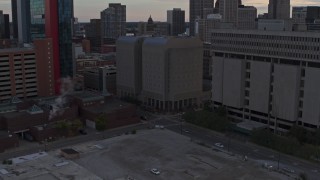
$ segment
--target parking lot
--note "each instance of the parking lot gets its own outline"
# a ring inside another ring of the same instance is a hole
[[[135,134],[121,135],[113,138],[81,144],[71,147],[80,152],[80,158],[73,161],[65,160],[59,156],[59,151],[55,151],[49,152],[46,156],[20,163],[21,164],[6,166],[0,166],[0,170],[4,169],[13,174],[4,175],[0,175],[4,179],[95,179],[118,180],[126,180],[130,179],[141,180],[159,179],[168,180],[189,180],[197,179],[210,180],[214,179],[225,180],[233,179],[250,180],[254,179],[275,180],[285,180],[290,178],[272,171],[269,171],[259,163],[250,160],[244,161],[240,156],[233,156],[201,143],[193,141],[189,138],[165,129],[155,129],[151,130],[143,130],[139,131]],[[151,172],[154,167],[158,171]],[[61,167],[56,165],[61,163]]]
[[[83,154],[81,158],[75,161],[77,163],[103,179],[124,179],[127,177],[131,177],[135,179],[172,179],[176,180],[197,179],[208,179],[212,180],[213,178],[222,179],[271,179],[288,179],[288,177],[273,172],[269,172],[258,163],[247,161],[243,161],[241,157],[231,156],[223,152],[215,151],[209,148],[191,141],[186,137],[167,130],[156,129],[154,130],[140,131],[134,135],[125,135],[111,139],[102,141],[98,145],[101,150]],[[153,168],[159,169],[160,175],[155,175],[149,171]]]

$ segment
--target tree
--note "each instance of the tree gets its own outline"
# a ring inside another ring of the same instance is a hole
[[[96,125],[96,130],[101,131],[103,131],[107,129],[107,120],[105,116],[106,115],[99,115],[101,116],[97,117],[95,121]]]
[[[292,126],[289,132],[289,136],[295,137],[299,142],[301,144],[305,143],[306,141],[307,143],[307,130],[305,128],[301,127],[294,125],[296,126]]]
[[[76,120],[73,120],[71,124],[71,128],[76,131],[83,127],[83,126],[82,122],[78,119],[74,119]]]

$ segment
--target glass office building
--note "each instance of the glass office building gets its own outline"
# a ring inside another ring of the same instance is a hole
[[[32,39],[41,38],[51,38],[52,40],[53,55],[54,73],[56,83],[55,88],[57,94],[60,90],[60,84],[61,78],[69,77],[73,77],[74,69],[73,61],[72,38],[72,30],[74,17],[73,0],[30,0],[31,22],[31,33]]]

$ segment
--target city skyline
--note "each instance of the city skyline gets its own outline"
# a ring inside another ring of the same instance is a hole
[[[137,0],[133,1],[125,0],[111,0],[106,2],[106,0],[96,0],[93,2],[88,3],[84,0],[74,0],[74,13],[75,17],[79,18],[79,22],[89,22],[90,19],[100,18],[100,12],[105,9],[108,5],[108,3],[121,3],[127,6],[127,22],[142,21],[147,21],[148,17],[151,15],[154,21],[166,21],[166,14],[167,10],[174,8],[180,8],[186,11],[186,21],[189,22],[189,0]],[[259,13],[266,13],[268,8],[267,7],[269,0],[243,0],[243,4],[249,6],[253,6],[257,7]],[[298,6],[319,5],[319,0],[291,0],[291,6]],[[0,3],[0,10],[3,10],[5,14],[10,14],[10,20],[11,18],[11,0],[2,0]],[[141,13],[142,6],[144,11]]]

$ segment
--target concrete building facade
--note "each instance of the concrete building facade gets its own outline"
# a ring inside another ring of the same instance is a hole
[[[142,44],[145,38],[141,37],[120,37],[117,41],[116,46],[117,44],[117,50],[116,54],[117,60],[117,95],[120,97],[129,97],[138,98],[141,92],[142,88]]]
[[[266,124],[277,132],[286,131],[292,126],[296,124],[312,129],[320,128],[320,87],[317,80],[320,74],[320,64],[318,61],[320,57],[320,33],[288,32],[254,31],[214,30],[212,34],[213,72],[212,78],[213,88],[212,92],[213,96],[212,100],[215,107],[226,106],[228,111],[228,115],[234,119],[255,121]]]
[[[203,59],[203,43],[197,38],[175,37],[169,37],[165,38],[159,37],[153,38],[146,38],[142,46],[142,102],[146,106],[161,110],[178,110],[196,105],[199,105],[199,99],[202,94],[202,68],[203,64],[201,60]]]

